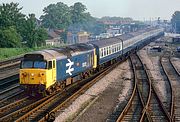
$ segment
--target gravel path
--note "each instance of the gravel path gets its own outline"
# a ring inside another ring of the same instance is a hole
[[[93,122],[106,121],[107,117],[112,113],[117,103],[118,102],[122,102],[127,99],[126,98],[128,95],[131,88],[131,74],[128,60],[120,65],[93,86],[76,100],[66,109],[60,112],[60,115],[56,118],[55,122],[71,121],[74,120],[74,122],[86,122],[84,121]],[[84,112],[80,112],[85,108]],[[89,105],[91,107],[86,107]]]

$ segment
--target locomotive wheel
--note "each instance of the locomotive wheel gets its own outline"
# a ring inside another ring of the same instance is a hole
[[[61,89],[64,89],[65,88],[65,84],[64,81],[61,85]]]
[[[50,88],[49,87],[46,91],[46,92],[49,96],[52,92],[52,89]]]
[[[45,90],[42,94],[43,97],[46,97],[47,96],[47,92]]]

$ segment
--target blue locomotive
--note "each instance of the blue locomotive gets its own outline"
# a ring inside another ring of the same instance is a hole
[[[99,70],[106,65],[109,65],[120,60],[124,57],[128,56],[129,53],[142,47],[153,39],[161,36],[164,34],[164,30],[160,28],[148,28],[148,29],[128,34],[101,40],[91,41],[85,44],[85,43],[70,45],[65,47],[46,50],[38,51],[24,55],[24,58],[21,63],[20,76],[20,84],[23,88],[27,92],[32,95],[33,94],[49,94],[58,89],[62,89],[65,87],[90,75],[95,71]]]

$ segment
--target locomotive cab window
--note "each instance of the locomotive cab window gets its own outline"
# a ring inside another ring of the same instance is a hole
[[[21,64],[21,68],[32,68],[33,66],[33,61],[22,61]]]
[[[53,68],[55,68],[55,60],[53,60]]]
[[[34,68],[45,69],[46,67],[46,62],[44,61],[34,61]]]
[[[52,61],[49,61],[48,64],[48,69],[52,69]]]

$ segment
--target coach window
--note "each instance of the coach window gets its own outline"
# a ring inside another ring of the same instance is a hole
[[[109,54],[111,54],[111,46],[109,46]]]
[[[109,54],[108,47],[106,47],[106,50],[108,56]]]
[[[114,54],[114,44],[112,47],[112,51]]]
[[[104,56],[106,56],[106,48],[104,48]]]
[[[52,61],[49,61],[48,65],[48,69],[52,69]]]
[[[101,53],[100,51],[101,54],[100,57],[103,57],[103,49],[101,49]]]

